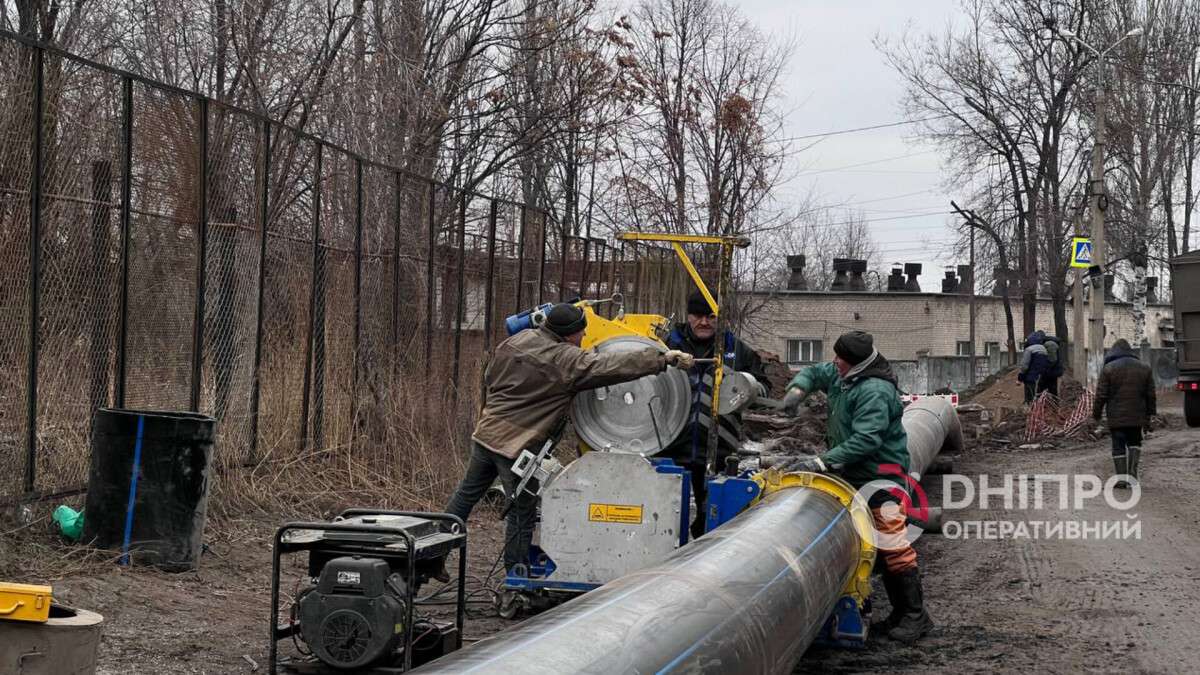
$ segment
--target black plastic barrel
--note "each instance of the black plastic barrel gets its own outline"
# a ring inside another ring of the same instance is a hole
[[[195,567],[201,552],[209,486],[209,467],[214,445],[215,420],[197,413],[99,409],[93,419],[91,463],[85,512],[83,540],[101,548],[116,549],[122,553],[122,562],[153,565],[168,571],[185,571]]]

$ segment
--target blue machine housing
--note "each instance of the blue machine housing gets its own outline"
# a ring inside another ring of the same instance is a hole
[[[745,510],[760,495],[760,486],[748,477],[752,474],[747,471],[736,477],[722,475],[707,480],[708,492],[706,510],[705,531],[709,533]]]
[[[553,306],[552,302],[544,304],[522,312],[506,317],[505,324],[507,335],[511,336],[523,330],[535,327],[537,323],[534,316],[545,316]]]

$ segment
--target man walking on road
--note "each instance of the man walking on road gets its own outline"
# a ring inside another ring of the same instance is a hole
[[[783,409],[793,413],[810,392],[821,390],[827,394],[829,413],[827,442],[830,449],[816,457],[800,459],[783,470],[838,474],[857,489],[875,481],[891,481],[895,487],[874,491],[868,500],[878,535],[879,554],[884,563],[883,582],[893,610],[888,619],[872,627],[899,641],[911,643],[928,633],[935,625],[925,608],[916,552],[905,537],[906,530],[907,474],[910,462],[906,433],[901,422],[903,411],[897,388],[897,380],[888,361],[874,348],[872,335],[854,330],[839,337],[834,346],[834,361],[807,367],[789,383]]]
[[[498,476],[511,499],[520,480],[511,468],[522,450],[540,448],[567,413],[577,392],[634,380],[663,371],[669,365],[687,369],[695,363],[690,355],[677,351],[660,352],[653,350],[600,354],[580,349],[586,325],[586,314],[573,304],[559,303],[550,310],[542,326],[518,332],[498,345],[485,373],[482,409],[472,435],[473,444],[467,472],[444,510],[465,520]],[[507,516],[504,555],[505,571],[526,561],[533,531],[536,500],[527,493],[518,495]]]
[[[1105,358],[1105,364],[1098,381],[1093,414],[1098,423],[1106,413],[1112,441],[1112,455],[1116,474],[1129,476],[1136,480],[1138,475],[1143,429],[1149,429],[1152,416],[1156,414],[1156,396],[1152,370],[1134,355],[1128,341],[1117,339]],[[1130,487],[1126,481],[1121,480],[1116,487]]]

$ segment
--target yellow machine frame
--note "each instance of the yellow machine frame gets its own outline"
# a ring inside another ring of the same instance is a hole
[[[721,260],[717,298],[722,297],[729,285],[734,248],[747,248],[751,242],[748,238],[740,236],[721,236],[634,232],[617,234],[617,239],[624,241],[649,241],[670,243],[680,261],[703,296],[717,319],[716,333],[719,337],[724,331],[723,321],[718,302],[701,277],[684,249],[683,244],[717,245],[721,246]],[[719,394],[723,376],[723,348],[714,348],[715,364],[711,402],[712,420],[719,419]],[[708,463],[708,473],[716,474],[716,450],[718,434],[709,434]]]
[[[777,491],[800,487],[818,490],[836,499],[850,514],[860,541],[859,560],[843,592],[854,598],[861,609],[871,593],[870,575],[875,561],[876,553],[873,518],[865,502],[861,499],[856,499],[856,491],[850,484],[835,476],[805,472],[792,472],[784,473],[772,468],[757,473],[750,478],[761,488],[758,497],[752,502],[751,506]]]

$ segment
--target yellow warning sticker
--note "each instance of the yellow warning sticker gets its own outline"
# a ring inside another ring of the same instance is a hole
[[[588,507],[588,520],[592,522],[622,523],[629,524],[641,524],[643,520],[643,505],[627,505],[591,503]]]

